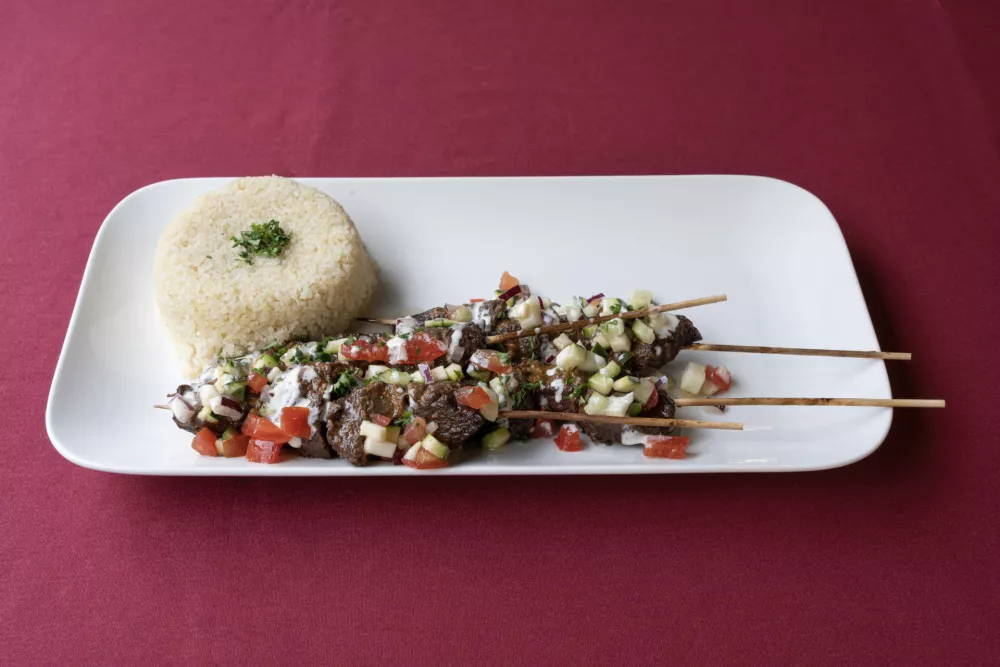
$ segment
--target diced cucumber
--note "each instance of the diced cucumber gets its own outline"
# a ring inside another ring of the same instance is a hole
[[[582,328],[581,332],[584,338],[590,339],[594,337],[598,330],[598,325],[587,325]]]
[[[552,304],[551,300],[547,297],[540,297],[541,299],[541,306],[543,310],[549,308]]]
[[[490,450],[496,450],[504,446],[509,440],[511,436],[509,429],[504,428],[498,428],[482,437],[482,444],[485,449]]]
[[[216,398],[220,395],[214,384],[205,384],[198,388],[200,401],[204,405],[208,406],[212,399]]]
[[[287,366],[295,365],[296,362],[293,360],[298,354],[307,358],[310,356],[299,346],[291,346],[279,359]]]
[[[612,336],[610,340],[610,346],[613,351],[618,352],[628,352],[631,348],[631,340],[626,335],[622,334],[620,335]]]
[[[403,457],[405,460],[415,461],[418,455],[421,448],[421,442],[417,442],[417,443],[411,446]]]
[[[656,336],[654,330],[648,325],[640,319],[634,319],[632,326],[632,331],[637,339],[647,344],[652,344],[655,340]]]
[[[397,442],[399,438],[401,433],[402,427],[398,426],[387,426],[386,429],[386,440],[393,443]]]
[[[453,326],[457,322],[451,319],[445,318],[436,319],[428,320],[424,323],[424,327],[429,328],[441,328]]]
[[[346,338],[342,338],[328,342],[323,351],[331,355],[339,354],[341,347],[346,340]]]
[[[273,384],[282,377],[283,373],[280,366],[276,365],[268,372],[267,377],[269,383]]]
[[[643,309],[649,306],[652,301],[652,294],[649,290],[633,289],[628,300],[628,305],[633,309]]]
[[[449,448],[438,440],[431,434],[427,434],[419,443],[421,447],[440,459],[445,460],[448,458]]]
[[[625,392],[632,392],[638,384],[639,380],[633,376],[624,376],[614,381],[613,385],[614,391]]]
[[[380,457],[386,459],[392,459],[395,454],[396,448],[395,442],[381,441],[367,438],[363,446],[363,451],[368,454]]]
[[[254,370],[260,370],[278,367],[278,360],[269,354],[263,354],[254,362],[253,367]]]
[[[215,444],[215,448],[218,456],[224,456],[224,439],[220,437],[216,439]]]
[[[387,431],[386,427],[380,426],[370,421],[364,420],[361,424],[359,432],[359,435],[363,436],[370,440],[383,441],[387,441]]]
[[[680,389],[686,391],[691,394],[696,394],[700,393],[706,378],[706,366],[689,361],[686,367],[679,382]]]
[[[365,374],[364,379],[370,379],[379,375],[386,371],[390,370],[388,366],[373,364],[368,366]]]
[[[464,378],[464,374],[460,365],[456,363],[453,363],[444,368],[447,379],[454,381],[458,381]]]
[[[521,325],[522,329],[532,329],[541,326],[543,322],[540,305],[537,298],[532,297],[525,300],[518,304],[512,309],[511,314]]]
[[[246,382],[242,381],[235,381],[229,383],[224,386],[221,394],[228,396],[238,401],[242,401],[245,395]]]
[[[571,370],[581,365],[587,358],[587,351],[577,344],[571,344],[559,352],[555,362],[558,367],[564,370]]]
[[[602,368],[607,364],[607,360],[602,356],[596,354],[592,351],[587,351],[586,359],[578,367],[579,370],[592,373],[597,371]]]
[[[226,429],[220,439],[224,441],[240,435],[239,431],[234,428],[230,426],[226,428]]]
[[[602,306],[600,315],[607,315],[621,312],[622,308],[622,304],[620,299],[609,297],[602,298],[601,306]]]
[[[450,310],[450,319],[456,322],[463,323],[472,322],[472,312],[468,307],[461,305]]]
[[[431,367],[430,371],[431,377],[433,381],[444,381],[449,379],[448,374],[445,368],[441,366]]]
[[[202,422],[209,423],[216,423],[219,421],[212,412],[210,407],[206,404],[200,411],[197,416],[197,419]]]
[[[631,416],[636,416],[640,414],[642,410],[642,403],[636,402],[632,402],[628,407],[626,411],[626,415]]]
[[[610,340],[608,336],[602,331],[598,330],[595,334],[591,340],[595,345],[599,345],[605,348],[610,348]]]
[[[624,321],[620,318],[615,318],[599,324],[601,329],[609,338],[619,335],[624,334],[625,330],[625,326]]]
[[[485,369],[481,369],[469,363],[465,370],[466,375],[475,379],[486,382],[490,381],[491,372]]]
[[[625,416],[629,407],[632,403],[634,399],[633,393],[628,393],[623,396],[612,396],[607,399],[607,403],[601,414],[620,417]]]
[[[599,373],[596,373],[588,379],[588,387],[598,393],[605,396],[609,395],[612,391],[613,379]]]
[[[576,322],[582,317],[582,313],[581,309],[574,306],[568,306],[566,309],[565,316],[569,322]]]
[[[221,395],[225,386],[230,383],[234,382],[234,377],[228,373],[224,373],[218,377],[214,383],[214,386]]]
[[[617,363],[612,361],[603,368],[598,372],[610,378],[615,378],[622,371],[621,366]]]
[[[573,344],[572,340],[566,333],[562,333],[551,342],[558,350],[562,350],[569,345]]]
[[[425,384],[425,378],[422,372],[418,370],[410,373],[411,381],[412,383]]]
[[[590,305],[586,305],[582,310],[583,315],[588,318],[593,318],[598,316],[599,310],[596,306]]]
[[[656,390],[655,382],[649,377],[640,379],[639,381],[632,390],[635,396],[636,401],[644,405],[648,401],[650,397]]]
[[[508,397],[505,384],[502,378],[498,376],[489,381],[489,386],[498,397],[499,403],[502,405],[506,405],[508,401]]]
[[[396,369],[390,369],[382,372],[376,377],[383,382],[400,386],[406,386],[411,380],[411,375],[406,372],[400,371]]]
[[[597,393],[592,393],[589,397],[587,402],[583,409],[586,414],[593,415],[602,415],[608,404],[609,398]]]

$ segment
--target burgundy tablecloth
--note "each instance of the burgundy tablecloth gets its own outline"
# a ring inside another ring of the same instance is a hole
[[[7,2],[0,4],[0,346],[0,415],[5,453],[0,461],[0,653],[2,665],[137,664],[809,664],[984,665],[1000,656],[1000,447],[995,409],[1000,168],[1000,10],[995,3],[951,0],[549,2],[305,1]],[[912,350],[915,361],[890,367],[896,394],[949,398],[946,412],[898,412],[887,443],[864,462],[832,472],[786,475],[453,479],[150,479],[101,474],[70,465],[48,444],[43,423],[46,395],[92,240],[109,208],[136,187],[167,178],[267,173],[318,176],[751,173],[792,180],[826,201],[844,229],[884,348]]]

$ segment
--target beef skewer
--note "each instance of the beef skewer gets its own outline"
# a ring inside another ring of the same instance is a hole
[[[760,397],[746,398],[726,397],[728,398],[678,398],[673,400],[677,407],[709,406],[719,407],[726,406],[832,406],[855,407],[928,408],[946,408],[946,400],[938,399],[883,399],[861,398],[771,398]]]
[[[571,412],[557,412],[541,410],[503,410],[499,412],[499,418],[516,419],[540,419],[573,422],[588,422],[627,426],[635,426],[712,429],[723,430],[743,430],[743,425],[735,422],[719,422],[713,421],[666,418],[620,417]]]

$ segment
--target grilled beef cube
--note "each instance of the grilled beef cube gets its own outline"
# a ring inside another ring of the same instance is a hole
[[[475,350],[487,348],[486,335],[478,325],[470,323],[464,325],[461,331],[458,344],[462,349],[462,355],[450,360],[465,366],[468,362]],[[422,330],[424,333],[443,343],[451,348],[455,329],[451,327],[433,327]]]
[[[453,449],[473,437],[486,421],[479,412],[458,403],[455,394],[460,387],[460,383],[449,381],[440,381],[427,384],[410,384],[407,388],[414,416],[422,417],[429,424],[433,421],[438,427],[433,433],[434,437]]]
[[[502,344],[513,360],[530,359],[536,356],[539,348],[539,344],[534,335],[530,337],[524,337],[506,341]],[[521,331],[521,325],[517,320],[508,318],[500,321],[494,329],[493,335],[497,335]]]
[[[366,420],[371,421],[375,415],[383,415],[392,420],[399,419],[406,410],[406,392],[398,386],[380,382],[354,389],[347,397],[331,402],[327,410],[327,440],[331,448],[339,455],[355,465],[361,466],[366,464],[367,456],[363,448],[363,440],[360,434],[361,423]]]
[[[679,322],[676,328],[669,338],[655,340],[651,345],[638,340],[633,341],[631,352],[631,358],[635,373],[641,374],[653,372],[675,359],[680,350],[702,339],[701,335],[690,320],[683,316],[678,316]]]
[[[476,304],[470,306],[474,313],[474,322],[487,331],[496,333],[496,328],[506,315],[506,303],[497,299],[493,299]]]
[[[517,405],[516,409],[537,409],[558,412],[578,412],[580,405],[579,398],[572,396],[575,389],[587,383],[587,374],[576,370],[568,371],[536,361],[529,360],[519,363],[515,370],[515,377],[522,385],[526,382],[531,389],[530,393],[533,399],[531,407]],[[553,374],[549,376],[549,370],[555,370]]]
[[[590,422],[580,422],[580,426],[583,430],[593,441],[608,444],[621,443],[623,426],[618,424],[605,424]],[[660,393],[658,404],[649,410],[641,412],[639,416],[647,418],[665,418],[670,419],[674,418],[676,409],[672,400]],[[657,435],[669,435],[674,431],[673,427],[628,426],[630,428],[646,434]]]
[[[328,400],[327,389],[339,379],[341,373],[348,370],[348,366],[341,363],[321,362],[310,366],[317,373],[311,380],[299,379],[300,394],[308,400],[310,408],[314,408],[320,412],[321,421],[313,425],[313,433],[310,438],[301,440],[301,445],[296,451],[304,457],[329,459],[335,457],[324,434],[324,424],[322,420],[323,411]]]
[[[435,307],[428,310],[411,316],[416,321],[418,326],[423,327],[428,320],[443,319],[447,319],[447,310],[443,307]]]

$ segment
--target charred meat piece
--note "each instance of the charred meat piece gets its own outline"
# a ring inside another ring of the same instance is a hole
[[[631,358],[635,373],[646,373],[653,372],[676,358],[681,349],[701,340],[701,335],[690,320],[683,316],[678,316],[679,323],[669,338],[655,340],[651,345],[638,340],[634,340],[631,351]]]
[[[428,320],[443,319],[447,319],[447,310],[443,307],[435,307],[428,310],[411,316],[416,321],[418,326],[423,327]]]
[[[428,384],[410,384],[407,389],[411,402],[413,414],[423,418],[428,424],[435,423],[438,427],[433,433],[434,437],[454,449],[474,436],[486,421],[479,412],[458,403],[455,394],[460,387],[458,382],[440,381]]]
[[[197,434],[202,428],[208,428],[218,436],[222,435],[227,428],[239,429],[248,411],[246,401],[239,404],[242,414],[237,420],[221,415],[214,415],[215,422],[200,419],[198,415],[203,407],[197,390],[186,384],[178,387],[176,393],[168,396],[173,415],[173,421],[180,429]],[[178,420],[178,412],[187,417],[186,421]],[[175,401],[180,401],[181,405],[175,409]],[[187,415],[189,409],[191,414]]]
[[[392,420],[399,419],[406,410],[406,392],[398,386],[380,382],[376,382],[369,385],[356,388],[346,397],[330,403],[327,412],[327,440],[330,446],[337,454],[358,466],[365,465],[367,461],[363,438],[360,434],[361,423],[366,420],[371,421],[375,415],[383,415]]]
[[[529,359],[536,357],[539,344],[535,339],[539,337],[532,336],[514,339],[501,343],[510,355],[512,360]],[[502,319],[494,329],[493,335],[497,335],[509,333],[517,332],[522,330],[520,323],[515,319]]]
[[[608,444],[616,444],[621,442],[623,426],[618,424],[605,424],[590,422],[580,422],[580,426],[583,430],[593,441]],[[658,404],[649,410],[641,412],[638,416],[648,418],[665,418],[670,419],[674,418],[676,409],[672,400],[660,393]],[[644,427],[628,426],[642,433],[654,435],[669,435],[674,431],[673,427]]]
[[[487,332],[497,333],[497,327],[504,318],[506,314],[506,303],[497,299],[490,300],[470,305],[473,315],[473,322]]]
[[[340,363],[321,362],[310,366],[316,374],[306,373],[300,374],[299,385],[300,395],[308,400],[308,407],[316,410],[320,417],[319,421],[311,425],[313,429],[311,438],[301,438],[301,446],[296,450],[304,457],[331,459],[334,455],[324,435],[325,425],[322,419],[323,412],[330,395],[328,391],[340,378],[341,373],[349,370],[348,366]]]
[[[479,349],[483,349],[487,347],[485,331],[473,322],[468,324],[456,325],[461,327],[457,344],[462,350],[462,354],[454,358],[448,357],[448,361],[458,363],[464,366],[469,360],[474,352]],[[432,327],[423,330],[424,333],[445,344],[451,349],[457,327]]]

